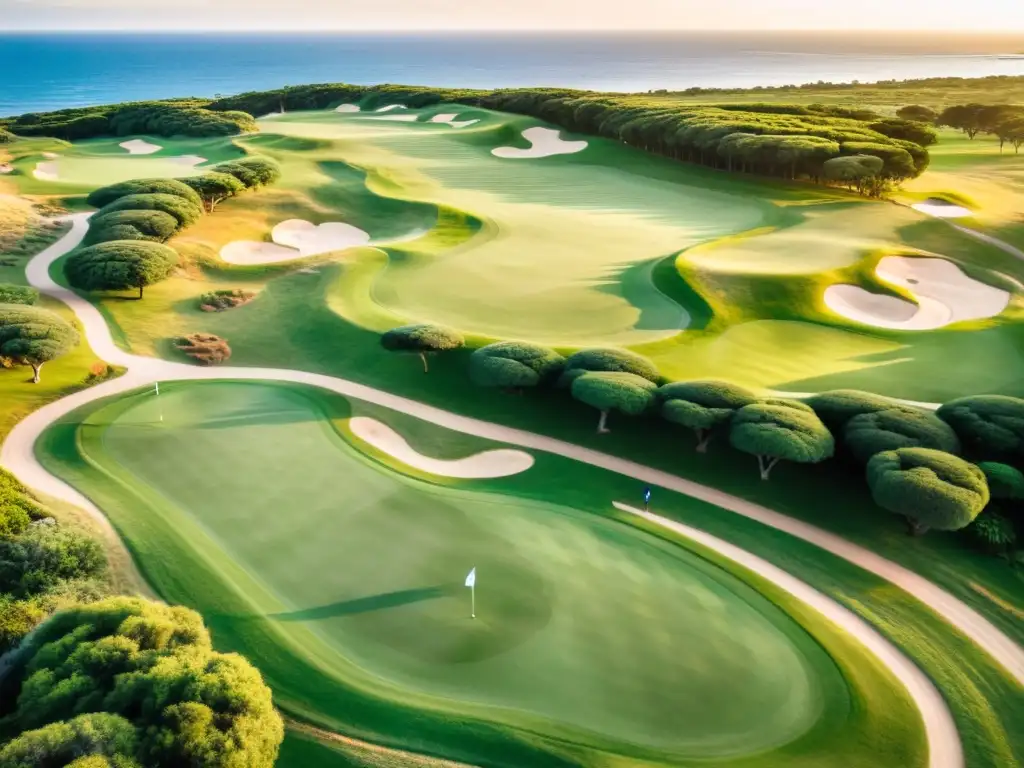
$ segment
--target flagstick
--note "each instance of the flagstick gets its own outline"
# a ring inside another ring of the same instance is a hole
[[[471,587],[471,618],[475,619],[475,582]]]
[[[162,409],[162,405],[160,402],[159,394],[160,396],[159,387],[159,383],[155,381],[155,391],[157,398],[158,402],[159,416],[159,420],[161,423],[164,421]]]

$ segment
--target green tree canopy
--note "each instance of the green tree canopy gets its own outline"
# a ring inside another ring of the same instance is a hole
[[[947,530],[958,530],[968,525],[987,506],[990,495],[985,475],[981,469],[951,454],[927,448],[903,448],[876,454],[867,464],[867,479],[875,502],[889,511],[906,517],[914,534],[921,534],[930,529]]]
[[[618,372],[629,373],[643,378],[656,384],[661,380],[660,372],[650,359],[626,350],[611,348],[593,348],[579,351],[571,355],[566,359],[560,385],[567,386],[577,377],[588,371],[599,372]]]
[[[848,421],[843,433],[843,442],[853,456],[865,465],[875,454],[900,448],[921,447],[944,451],[953,454],[960,453],[960,442],[952,428],[933,413],[894,408],[857,415]]]
[[[177,179],[141,179],[123,182],[99,188],[88,195],[87,200],[88,204],[98,208],[102,208],[119,199],[131,195],[160,194],[167,194],[182,198],[201,209],[202,202],[197,192]]]
[[[142,298],[145,287],[164,280],[171,275],[179,260],[178,254],[168,246],[151,242],[125,240],[101,243],[74,252],[64,263],[65,276],[73,287],[84,291],[138,289],[138,298]]]
[[[107,563],[103,548],[96,540],[64,526],[31,526],[20,536],[0,540],[0,592],[21,599],[52,590],[63,582],[93,578],[105,571]]]
[[[244,191],[246,187],[240,180],[231,174],[212,171],[199,175],[185,178],[180,181],[195,191],[199,196],[206,211],[211,214],[219,203]]]
[[[38,299],[39,293],[35,289],[25,286],[2,283],[0,283],[0,305],[7,304],[11,304],[34,305]]]
[[[848,186],[863,193],[870,192],[874,193],[882,189],[874,182],[881,177],[885,162],[880,158],[870,155],[859,155],[836,157],[825,162],[823,166],[823,175],[826,180]]]
[[[615,410],[628,415],[640,415],[649,409],[656,401],[657,385],[644,377],[625,372],[585,372],[573,380],[571,392],[574,398],[599,410],[600,414],[598,433],[607,433],[607,418],[610,411]]]
[[[460,348],[465,343],[462,335],[455,330],[432,324],[413,324],[392,329],[381,335],[381,344],[388,351],[417,353],[422,361],[425,374],[430,370],[427,359],[428,354]]]
[[[57,314],[38,307],[19,304],[1,304],[0,309],[0,356],[21,365],[29,365],[33,370],[33,383],[39,383],[42,365],[63,355],[77,345],[79,338],[77,331]]]
[[[983,105],[977,104],[970,104],[966,105],[954,105],[947,108],[936,119],[936,125],[948,127],[960,130],[973,140],[981,130],[981,114],[984,109]]]
[[[890,138],[909,141],[922,147],[928,147],[938,143],[938,134],[931,126],[921,122],[903,119],[894,119],[888,118],[870,124],[870,128]]]
[[[130,722],[135,740],[121,722],[106,719],[103,724],[116,736],[117,752],[150,768],[201,766],[205,768],[270,768],[275,763],[284,728],[272,704],[271,693],[256,670],[240,655],[215,653],[201,617],[193,611],[133,598],[112,598],[59,612],[38,627],[24,642],[21,687],[13,710],[1,724],[9,733],[44,728],[62,723],[69,726],[80,713],[107,713]]]
[[[656,393],[661,404],[661,415],[665,419],[693,430],[697,437],[697,451],[705,453],[717,427],[728,424],[736,410],[758,401],[754,393],[742,387],[723,381],[692,381],[688,382],[674,382],[661,386]]]
[[[108,211],[104,209],[90,219],[88,231],[83,241],[86,246],[113,241],[137,240],[163,243],[175,234],[179,228],[178,220],[171,215],[157,210],[128,210]]]
[[[97,216],[104,216],[110,213],[121,211],[158,211],[171,216],[177,221],[178,228],[183,228],[194,224],[202,215],[202,209],[199,202],[193,202],[181,196],[164,193],[143,193],[126,195],[119,198],[103,207]]]
[[[0,467],[0,539],[8,539],[21,534],[26,530],[32,518],[41,516],[41,510],[30,497],[27,490],[15,477]],[[0,593],[6,592],[0,585]]]
[[[549,348],[540,345],[524,342],[499,342],[481,348],[473,352],[470,358],[470,374],[473,382],[480,386],[504,388],[517,390],[526,387],[534,387],[551,381],[561,372],[564,361],[563,357]]]
[[[78,768],[140,768],[133,756],[138,752],[138,737],[135,727],[123,717],[101,712],[78,715],[68,721],[58,721],[18,735],[0,749],[0,768],[59,768],[63,766]]]
[[[807,399],[806,403],[810,406],[833,434],[841,434],[847,423],[853,417],[861,414],[906,407],[887,397],[857,390],[833,390],[816,394]],[[907,407],[908,410],[918,410]]]
[[[281,174],[280,166],[274,161],[268,158],[256,157],[247,157],[241,159],[220,163],[213,168],[216,172],[229,174],[236,178],[248,188],[263,186],[273,183],[279,179]]]
[[[930,108],[919,105],[909,105],[898,109],[896,115],[901,119],[929,124],[933,124],[938,117],[938,113]]]
[[[977,465],[984,473],[989,486],[991,498],[1003,500],[1024,501],[1024,474],[1019,469],[1005,464],[993,462],[979,462]]]
[[[992,132],[999,139],[1001,152],[1006,143],[1010,143],[1014,148],[1015,154],[1019,154],[1020,147],[1024,145],[1024,117],[1013,117],[999,122],[994,127]]]
[[[750,404],[738,410],[732,420],[730,431],[730,442],[736,449],[757,456],[761,478],[767,480],[772,469],[781,461],[786,460],[801,463],[817,463],[831,457],[834,451],[834,440],[830,432],[812,410],[792,407],[784,402],[766,403]]]
[[[966,451],[982,457],[995,458],[1006,456],[1024,456],[1024,399],[998,395],[978,395],[957,399],[945,404],[937,410],[937,415],[955,430]]]

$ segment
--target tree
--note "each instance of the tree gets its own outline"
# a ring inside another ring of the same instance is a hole
[[[429,369],[427,355],[435,353],[459,348],[464,345],[464,338],[456,331],[442,326],[430,324],[413,324],[392,329],[384,333],[381,338],[381,345],[389,351],[404,352],[413,352],[419,355],[423,365],[424,373],[428,373]]]
[[[203,207],[202,202],[197,192],[181,181],[172,179],[141,179],[123,182],[99,188],[88,195],[87,200],[88,204],[98,208],[102,208],[126,196],[154,194],[166,194],[181,198],[199,208]]]
[[[885,509],[906,518],[914,535],[920,535],[931,529],[946,530],[960,530],[976,518],[989,502],[989,490],[983,471],[976,466],[948,453],[926,448],[902,448],[876,454],[867,464],[867,479],[875,502]]]
[[[1024,117],[1013,117],[1000,122],[994,127],[993,132],[1000,141],[1000,149],[1001,153],[1006,143],[1010,143],[1015,149],[1015,154],[1019,154],[1020,147],[1024,145]]]
[[[477,349],[470,357],[470,374],[474,383],[481,386],[520,390],[526,387],[533,387],[552,381],[561,371],[565,361],[563,357],[549,348],[525,342],[500,342]]]
[[[755,394],[742,387],[721,381],[694,381],[690,382],[673,382],[658,388],[657,395],[661,404],[661,415],[666,420],[687,427],[695,432],[697,439],[697,452],[705,453],[716,429],[727,424],[737,410],[757,401]]]
[[[928,124],[933,124],[938,117],[938,113],[927,107],[919,105],[910,105],[902,108],[897,111],[896,116],[904,120],[913,121]]]
[[[968,105],[957,105],[946,108],[937,118],[936,124],[960,130],[972,140],[982,130],[981,115],[984,106],[979,104],[970,104]]]
[[[52,766],[65,766],[79,768],[101,768],[105,766],[120,768],[139,768],[133,756],[138,750],[138,736],[132,723],[120,716],[97,712],[78,716],[66,721],[60,721],[20,734],[0,749],[0,768],[22,768]]]
[[[761,480],[768,480],[771,471],[780,461],[785,460],[801,463],[818,463],[832,456],[834,451],[834,440],[830,432],[810,408],[796,408],[784,403],[765,403],[750,404],[738,410],[731,421],[730,440],[733,448],[757,456]]]
[[[275,162],[267,158],[255,157],[248,157],[237,160],[221,163],[214,167],[214,171],[234,176],[248,188],[270,185],[280,178],[281,172],[279,165]]]
[[[203,213],[200,201],[193,202],[181,196],[164,193],[142,193],[126,195],[119,198],[103,207],[97,216],[101,216],[118,211],[158,211],[172,216],[176,221],[179,229],[190,226],[200,219]]]
[[[833,158],[823,163],[823,175],[826,180],[843,184],[855,189],[863,193],[877,188],[874,182],[881,174],[884,167],[884,161],[880,158],[870,155],[852,155],[850,156]]]
[[[185,178],[180,181],[194,190],[199,196],[207,213],[212,213],[218,204],[227,198],[235,196],[246,189],[245,185],[233,175],[212,171],[199,175]]]
[[[57,314],[38,307],[18,304],[2,304],[0,308],[0,356],[18,364],[31,366],[33,373],[33,383],[39,383],[43,364],[63,355],[78,344],[79,338],[77,331]]]
[[[271,693],[256,670],[242,656],[213,652],[209,634],[196,612],[135,598],[118,597],[64,610],[44,622],[23,642],[20,691],[4,724],[9,731],[54,728],[58,736],[68,728],[75,730],[80,712],[105,713],[102,725],[114,738],[95,740],[108,747],[95,753],[113,753],[151,768],[202,766],[206,768],[270,768],[275,763],[284,728],[272,704]],[[67,737],[45,739],[58,744]]]
[[[895,408],[856,415],[848,421],[843,432],[843,442],[855,459],[865,464],[877,453],[903,448],[918,447],[929,448],[955,454],[960,452],[960,441],[951,427],[932,413]]]
[[[151,242],[125,241],[113,241],[97,244],[74,252],[64,263],[65,276],[72,287],[85,291],[138,289],[138,299],[142,299],[145,287],[164,280],[171,275],[179,260],[178,254],[168,246]]]
[[[30,287],[10,284],[0,283],[0,305],[7,304],[16,304],[31,305],[35,304],[38,299],[39,295],[38,291]]]
[[[108,212],[104,209],[90,220],[89,229],[83,241],[86,246],[112,241],[137,240],[163,243],[175,234],[179,228],[178,220],[171,215],[158,210],[121,210]]]
[[[916,412],[920,409],[900,405],[891,399],[877,394],[855,390],[833,390],[816,394],[807,399],[806,404],[810,406],[833,434],[841,434],[850,419],[861,414],[889,410],[896,408]]]
[[[982,457],[996,458],[1009,455],[1024,456],[1024,399],[997,395],[978,395],[957,399],[945,404],[937,410],[937,415],[954,429],[967,451]]]
[[[648,410],[655,402],[657,385],[643,377],[626,372],[585,372],[573,380],[571,387],[572,397],[599,410],[600,416],[597,430],[600,435],[609,432],[606,425],[609,412],[615,410],[630,415],[638,415]]]
[[[1005,464],[993,462],[979,462],[977,465],[984,473],[989,486],[991,499],[1014,501],[1024,501],[1024,473],[1014,467]]]
[[[588,371],[599,372],[618,372],[629,373],[643,378],[656,384],[661,380],[660,372],[651,360],[635,353],[620,349],[608,348],[594,348],[579,351],[569,356],[565,361],[564,370],[559,383],[563,386],[568,386],[577,377]]]
[[[884,119],[871,124],[870,128],[890,138],[909,141],[922,147],[928,147],[938,143],[938,135],[934,129],[925,123],[903,119]]]

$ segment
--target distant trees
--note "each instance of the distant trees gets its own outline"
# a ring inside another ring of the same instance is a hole
[[[599,410],[600,416],[597,430],[600,435],[610,431],[606,426],[609,413],[614,410],[632,416],[640,415],[652,407],[655,401],[656,384],[645,378],[631,373],[602,371],[598,372],[583,372],[572,381],[571,391],[574,398]]]
[[[138,299],[143,299],[145,287],[164,280],[172,274],[179,261],[178,253],[167,246],[153,242],[117,240],[87,247],[74,252],[64,263],[64,273],[72,287],[85,291],[138,289]]]
[[[1000,140],[1000,150],[1002,151],[1005,144],[1010,143],[1014,148],[1015,154],[1019,154],[1020,147],[1024,145],[1024,116],[1010,117],[1000,122],[993,128],[992,133]]]
[[[757,401],[757,397],[750,391],[733,384],[717,381],[696,381],[692,382],[673,382],[660,387],[656,393],[661,405],[661,415],[665,420],[689,428],[696,434],[697,442],[696,450],[701,453],[705,452],[716,430],[729,424],[737,410]]]
[[[483,386],[517,390],[550,382],[560,374],[565,361],[563,357],[549,348],[525,342],[500,342],[477,349],[470,357],[470,375],[474,383]]]
[[[964,528],[975,519],[988,503],[990,496],[985,474],[976,466],[945,452],[924,448],[903,448],[876,454],[867,464],[867,479],[876,503],[886,509],[907,519],[913,535],[920,535],[931,529],[955,531]]]
[[[1014,105],[988,105],[973,103],[972,104],[951,106],[942,112],[936,120],[936,124],[960,130],[973,140],[980,132],[993,135],[999,139],[1001,152],[1006,143],[1010,143],[1018,153],[1019,148],[1024,145],[1024,106]]]
[[[424,373],[430,372],[427,355],[459,348],[464,345],[464,338],[455,330],[432,324],[412,324],[389,330],[382,335],[381,344],[387,351],[416,353],[422,361]]]
[[[761,479],[768,480],[771,470],[781,461],[786,460],[801,463],[817,463],[831,457],[834,451],[834,438],[814,412],[808,407],[783,401],[752,403],[740,409],[733,418],[730,430],[730,442],[735,449],[757,456]]]
[[[1,304],[0,309],[0,356],[16,364],[32,366],[34,383],[40,383],[42,365],[65,354],[78,343],[79,337],[77,331],[57,314],[38,307],[19,304]]]
[[[909,105],[897,110],[896,114],[900,119],[928,124],[934,124],[938,116],[937,112],[925,106],[917,105]]]
[[[870,128],[890,138],[895,139],[910,141],[922,147],[928,147],[938,143],[938,134],[931,126],[924,123],[911,120],[890,118],[880,120],[870,124]]]

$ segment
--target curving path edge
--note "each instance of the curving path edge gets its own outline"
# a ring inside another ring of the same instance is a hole
[[[456,414],[343,379],[313,373],[283,369],[226,367],[211,369],[132,355],[116,346],[101,312],[91,303],[53,281],[48,272],[54,262],[77,246],[86,235],[90,213],[70,216],[71,230],[61,239],[33,258],[25,271],[30,285],[70,306],[81,323],[90,346],[101,359],[128,369],[122,377],[74,394],[40,408],[18,423],[0,448],[0,463],[31,487],[85,509],[108,528],[109,522],[100,510],[78,491],[49,473],[35,458],[35,441],[50,424],[86,403],[165,380],[269,380],[311,385],[396,410],[449,429],[523,447],[552,453],[700,499],[809,542],[890,582],[925,604],[974,641],[1024,686],[1024,650],[972,608],[914,572],[827,531],[727,493],[627,460],[557,439]],[[963,764],[962,750],[951,714],[937,689],[918,668],[890,644],[890,650],[880,657],[907,686],[924,719],[929,745],[929,768],[960,768]],[[744,558],[755,571],[791,591],[774,577],[787,579],[830,604],[829,612],[847,610],[771,564],[716,538],[725,549],[718,550],[733,559]],[[840,624],[871,649],[887,642],[867,623],[850,613],[859,624]],[[670,520],[651,515],[651,520],[706,544],[714,537]]]

